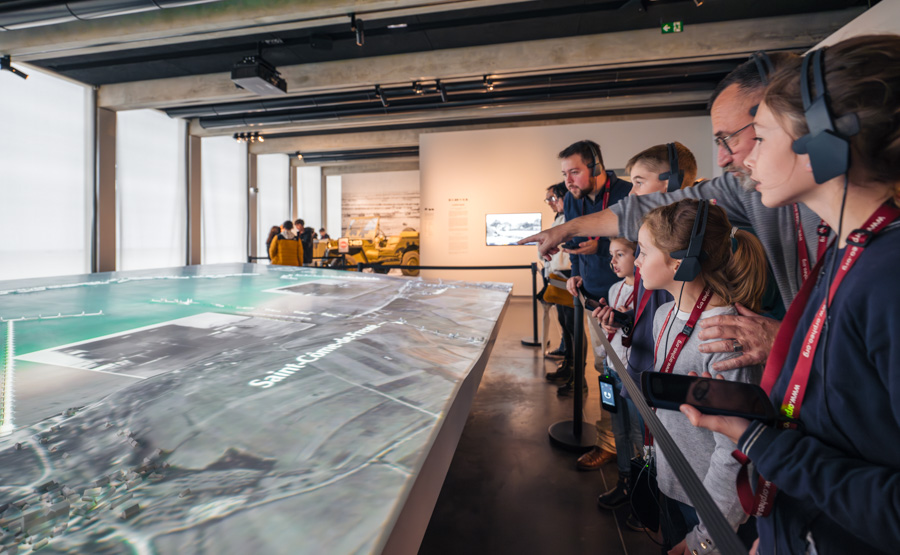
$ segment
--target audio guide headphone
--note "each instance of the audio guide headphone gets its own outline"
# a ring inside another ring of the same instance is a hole
[[[602,173],[603,169],[602,163],[600,161],[600,156],[598,151],[595,147],[593,142],[588,141],[584,141],[588,146],[592,156],[592,162],[588,166],[591,170],[591,177],[597,177]]]
[[[668,172],[659,173],[659,180],[668,180],[667,189],[667,193],[681,189],[682,183],[684,176],[684,171],[679,169],[678,155],[675,143],[667,143],[668,159],[670,168]]]
[[[698,206],[687,249],[670,252],[671,258],[683,260],[675,273],[673,280],[687,282],[693,281],[700,274],[702,261],[709,256],[702,249],[708,217],[709,201],[702,199],[698,201]]]
[[[792,142],[792,150],[798,154],[808,154],[815,181],[820,184],[848,172],[850,160],[850,145],[849,138],[859,132],[859,121],[856,113],[849,113],[835,120],[830,109],[823,65],[824,49],[818,49],[806,55],[803,60],[800,77],[801,91],[805,118],[810,132]],[[812,72],[815,89],[815,98],[810,91],[809,67],[812,63]]]

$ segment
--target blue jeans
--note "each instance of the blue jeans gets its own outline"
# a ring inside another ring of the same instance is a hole
[[[620,479],[630,476],[630,460],[640,454],[643,442],[643,427],[640,421],[640,417],[636,407],[630,399],[625,399],[621,396],[622,382],[617,372],[604,363],[605,372],[614,380],[615,402],[618,410],[614,413],[610,413],[612,429],[616,444],[617,464]]]

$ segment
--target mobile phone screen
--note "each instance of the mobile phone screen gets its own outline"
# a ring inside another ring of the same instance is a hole
[[[617,412],[617,407],[615,397],[615,391],[613,382],[611,377],[601,375],[599,378],[600,396],[602,408],[610,412]]]
[[[778,415],[764,391],[756,385],[708,378],[656,373],[645,373],[642,377],[645,387],[645,395],[652,406],[676,411],[681,404],[691,404],[703,413],[741,416],[747,418],[773,422]]]

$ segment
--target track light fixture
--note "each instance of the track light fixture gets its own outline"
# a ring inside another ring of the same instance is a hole
[[[259,132],[249,132],[245,133],[234,133],[232,138],[238,142],[246,142],[250,143],[259,142],[261,143],[265,141],[264,136],[261,136]]]
[[[389,103],[385,96],[383,91],[379,85],[375,85],[375,94],[377,98],[379,98],[384,108],[389,107]]]
[[[0,71],[5,70],[10,72],[24,79],[28,78],[27,74],[11,66],[11,58],[8,54],[4,56],[0,57]]]
[[[444,103],[448,102],[448,98],[446,88],[444,84],[440,80],[436,80],[435,84],[437,89],[440,94],[441,99]]]
[[[415,94],[420,95],[424,93],[422,86],[419,82],[413,82],[413,87]]]
[[[494,91],[494,87],[493,82],[488,75],[484,75],[483,79],[483,83],[485,88],[488,92]]]
[[[355,32],[356,42],[357,46],[363,46],[365,41],[364,25],[362,20],[357,18],[355,14],[350,14],[351,22],[351,31]]]

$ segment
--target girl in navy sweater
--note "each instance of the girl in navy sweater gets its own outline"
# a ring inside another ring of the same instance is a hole
[[[751,168],[764,204],[772,208],[802,201],[838,233],[820,264],[808,271],[805,285],[789,309],[769,358],[762,384],[785,419],[775,427],[738,418],[702,415],[686,405],[681,408],[693,423],[730,436],[749,463],[743,485],[755,488],[741,496],[745,509],[758,515],[759,553],[897,553],[900,548],[900,279],[900,212],[900,36],[859,36],[807,55],[805,65],[782,70],[774,77],[755,116],[757,146],[744,163]],[[849,152],[849,169],[838,162]]]

